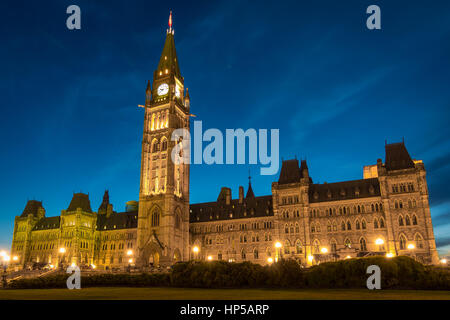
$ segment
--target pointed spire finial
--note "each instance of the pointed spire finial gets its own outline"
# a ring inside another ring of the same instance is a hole
[[[172,31],[172,11],[170,11],[169,19],[168,23],[169,27],[169,33],[173,32]]]

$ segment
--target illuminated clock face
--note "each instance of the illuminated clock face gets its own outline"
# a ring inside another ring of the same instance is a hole
[[[158,87],[157,92],[159,96],[167,94],[169,90],[169,88],[168,84],[164,83],[162,84]]]
[[[180,98],[180,87],[177,85],[176,84],[175,90],[175,94],[177,98]]]

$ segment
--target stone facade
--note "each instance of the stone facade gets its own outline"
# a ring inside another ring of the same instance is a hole
[[[162,54],[153,77],[153,86],[149,82],[146,90],[139,201],[129,201],[126,212],[114,212],[107,191],[97,212],[92,211],[88,194],[75,193],[68,208],[55,217],[46,217],[42,202],[29,200],[22,214],[16,217],[11,251],[12,267],[23,267],[38,263],[47,263],[56,267],[73,263],[82,266],[94,265],[99,268],[126,268],[129,264],[144,268],[153,265],[170,265],[178,261],[193,259],[240,261],[250,261],[262,264],[271,263],[280,258],[291,258],[306,266],[326,261],[371,255],[409,255],[424,263],[438,263],[430,211],[425,169],[423,162],[412,160],[403,143],[387,144],[384,164],[380,158],[376,164],[364,167],[364,179],[334,183],[313,184],[306,161],[291,160],[283,161],[278,181],[272,183],[272,195],[255,197],[250,181],[245,197],[243,187],[239,187],[239,199],[232,199],[230,188],[222,188],[216,202],[189,204],[189,165],[175,163],[171,157],[173,153],[183,156],[183,136],[172,142],[171,136],[177,128],[189,131],[190,99],[178,66],[173,30],[169,28]]]

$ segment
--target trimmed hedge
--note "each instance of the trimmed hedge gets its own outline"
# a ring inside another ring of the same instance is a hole
[[[365,273],[369,265],[378,265],[381,270],[381,289],[417,289],[450,290],[450,271],[429,266],[425,266],[408,257],[401,256],[390,259],[382,257],[373,257],[353,259],[324,263],[304,270],[295,260],[283,260],[270,266],[263,266],[249,262],[237,263],[230,263],[222,261],[204,262],[190,261],[174,265],[172,272],[168,274],[100,274],[81,277],[81,287],[121,286],[134,287],[168,287],[221,288],[327,288],[366,288],[366,280],[370,275]],[[14,280],[9,283],[9,288],[66,288],[67,273],[39,278]]]

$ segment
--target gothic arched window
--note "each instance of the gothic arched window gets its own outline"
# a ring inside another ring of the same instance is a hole
[[[151,225],[152,227],[156,227],[160,225],[160,215],[159,211],[155,211],[152,213],[151,220]]]
[[[366,240],[363,238],[361,238],[360,241],[360,250],[365,252],[366,250],[367,252]]]
[[[406,220],[406,224],[407,226],[411,225],[410,219],[409,215],[406,215],[405,222]]]
[[[165,138],[162,142],[161,151],[166,151],[168,146],[168,142]]]
[[[301,254],[302,252],[302,246],[300,240],[297,240],[296,243],[296,252],[297,254]]]
[[[399,244],[400,245],[400,249],[402,250],[406,249],[406,239],[403,234],[402,236],[401,234]]]
[[[364,229],[365,231],[366,227],[366,222],[363,218],[361,225],[362,225],[362,229]]]
[[[416,234],[415,239],[416,244],[416,248],[418,248],[422,249],[423,247],[423,239],[421,235],[420,234]]]

